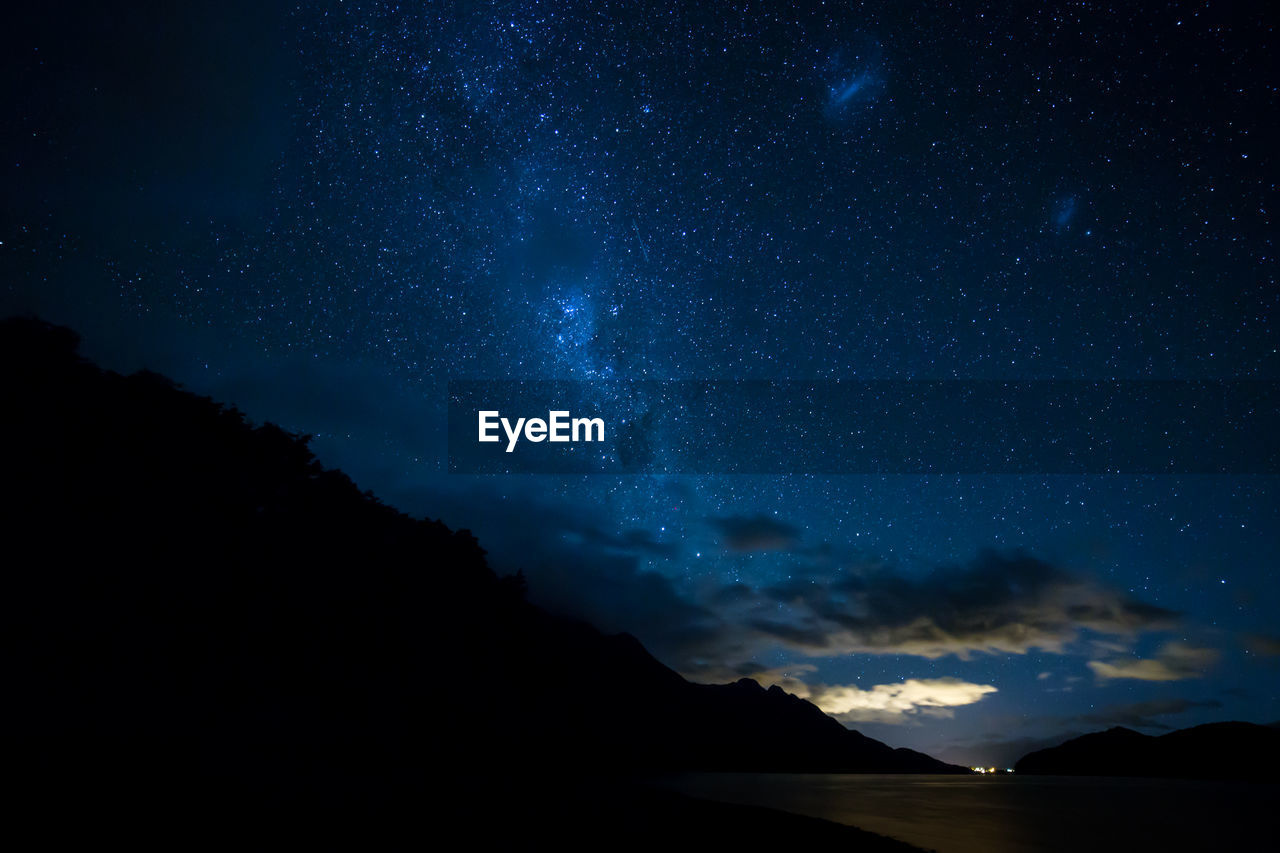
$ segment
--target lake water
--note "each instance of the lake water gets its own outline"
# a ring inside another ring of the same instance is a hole
[[[1021,853],[1025,851],[1221,851],[1278,849],[1277,820],[1280,816],[1280,785],[1173,780],[1082,777],[789,774],[725,774],[699,773],[661,778],[660,785],[692,796],[741,804],[758,805],[849,824],[943,853]]]

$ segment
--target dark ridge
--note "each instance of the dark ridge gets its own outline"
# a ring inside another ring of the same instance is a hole
[[[1280,759],[1280,732],[1273,727],[1243,722],[1219,722],[1175,731],[1159,736],[1151,736],[1120,727],[1075,738],[1055,747],[1030,753],[1017,762],[1015,770],[1019,774],[1170,777],[1213,779],[1270,780]]]
[[[444,779],[460,791],[523,778],[545,791],[514,810],[533,821],[561,780],[656,770],[738,770],[968,772],[909,750],[896,750],[847,729],[805,700],[746,680],[730,685],[693,685],[652,657],[633,636],[605,636],[588,625],[551,616],[525,602],[522,576],[498,578],[471,534],[401,514],[314,459],[303,437],[269,424],[253,427],[239,411],[185,391],[153,372],[119,376],[79,358],[75,333],[31,319],[0,322],[0,389],[7,411],[1,431],[5,512],[5,617],[19,649],[10,678],[11,773],[34,803],[97,804],[106,809],[163,801],[174,815],[199,803],[237,813],[266,802],[274,815],[327,803],[351,809],[386,809],[388,803],[424,803],[423,791]],[[689,807],[653,792],[636,796],[683,815]]]

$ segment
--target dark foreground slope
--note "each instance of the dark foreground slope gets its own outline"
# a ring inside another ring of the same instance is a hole
[[[510,829],[565,808],[547,777],[588,778],[649,769],[952,771],[958,768],[851,733],[804,700],[748,682],[719,686],[693,685],[652,658],[632,637],[606,637],[588,626],[552,617],[525,602],[520,579],[495,577],[472,536],[403,515],[362,492],[342,473],[321,468],[300,438],[272,426],[250,427],[238,412],[180,390],[156,374],[115,375],[78,358],[74,333],[28,320],[0,324],[0,390],[7,414],[0,429],[4,477],[4,619],[18,641],[7,684],[15,736],[9,773],[36,801],[84,803],[237,803],[310,808],[322,803],[420,807],[425,789],[454,790],[453,814],[499,807],[509,819],[476,824]],[[624,811],[648,800],[685,814],[666,796],[609,797],[610,782],[591,793]],[[500,806],[494,779],[509,793],[539,779],[524,797]]]
[[[1021,774],[1172,777],[1210,779],[1273,780],[1280,761],[1280,729],[1243,722],[1222,722],[1182,729],[1159,736],[1151,736],[1121,727],[1078,737],[1055,747],[1030,753],[1017,762],[1014,770]]]

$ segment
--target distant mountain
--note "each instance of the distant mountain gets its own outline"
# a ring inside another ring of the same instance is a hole
[[[0,449],[5,587],[0,606],[19,652],[6,684],[13,742],[11,769],[32,791],[44,783],[63,798],[101,797],[106,790],[138,802],[156,791],[378,799],[431,777],[698,769],[827,771],[968,772],[909,750],[897,750],[847,729],[805,700],[749,681],[716,686],[692,684],[658,662],[630,635],[606,636],[587,625],[552,616],[525,601],[522,577],[497,578],[473,536],[396,512],[313,458],[306,437],[247,423],[242,414],[145,371],[128,377],[101,370],[79,357],[74,332],[27,319],[0,322]]]
[[[512,642],[513,656],[495,664],[509,684],[518,685],[523,699],[520,724],[531,734],[540,733],[549,753],[575,752],[590,763],[662,769],[821,772],[893,772],[968,773],[968,769],[950,765],[909,749],[894,749],[843,726],[814,705],[774,686],[766,690],[750,678],[726,685],[694,685],[658,662],[630,635],[605,636],[587,625],[556,619],[530,607]],[[549,662],[589,675],[584,700],[570,701],[559,686],[543,677]]]
[[[1015,772],[1022,774],[1173,777],[1216,779],[1272,779],[1280,759],[1280,732],[1273,727],[1243,722],[1220,722],[1175,731],[1159,736],[1151,736],[1121,727],[1072,739],[1058,746],[1030,753],[1016,763]]]

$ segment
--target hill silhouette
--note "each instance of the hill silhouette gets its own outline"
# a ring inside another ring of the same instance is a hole
[[[231,814],[338,808],[419,813],[425,803],[470,817],[490,834],[550,823],[578,828],[584,839],[642,811],[651,834],[693,826],[728,833],[716,809],[617,781],[621,773],[681,769],[835,771],[967,772],[910,750],[895,750],[847,729],[806,701],[748,680],[728,685],[694,685],[656,660],[630,635],[605,636],[588,625],[552,616],[525,601],[523,577],[497,577],[471,534],[398,512],[315,460],[304,436],[248,423],[242,414],[147,371],[123,377],[81,359],[75,332],[34,320],[0,322],[0,390],[9,413],[3,421],[6,574],[5,617],[19,642],[9,683],[15,740],[10,773],[34,804],[90,804],[120,815],[141,802]],[[749,838],[843,831],[786,816],[755,813]],[[873,846],[890,843],[864,833],[856,840]],[[489,819],[500,801],[504,822]]]
[[[1074,738],[1058,746],[1030,753],[1016,762],[1015,771],[1021,774],[1170,777],[1213,779],[1270,780],[1280,760],[1280,732],[1273,727],[1243,722],[1219,722],[1175,731],[1159,736],[1150,736],[1122,727]]]

